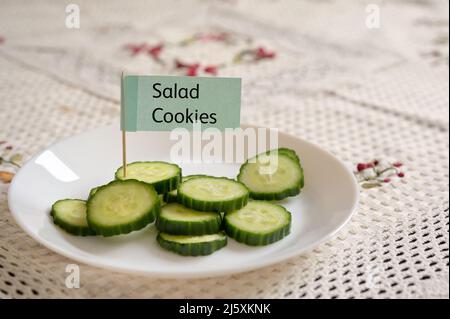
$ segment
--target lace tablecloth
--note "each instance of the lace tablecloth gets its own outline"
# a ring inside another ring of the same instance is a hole
[[[448,233],[449,173],[448,1],[292,1],[107,1],[75,1],[80,10],[80,29],[68,29],[65,24],[65,2],[40,1],[38,5],[24,0],[3,0],[0,5],[0,254],[0,297],[145,297],[335,298],[449,298],[449,237]],[[356,170],[358,163],[379,162],[395,168],[397,174],[384,179],[362,183],[360,208],[353,219],[337,237],[308,253],[271,267],[232,276],[191,280],[172,280],[132,276],[81,265],[81,288],[66,289],[66,265],[73,262],[41,246],[24,233],[14,221],[8,209],[7,196],[9,182],[20,165],[35,153],[61,138],[119,121],[118,78],[122,70],[142,73],[235,76],[243,77],[243,122],[272,127],[303,137],[327,149]],[[369,21],[378,10],[380,18],[375,28]]]

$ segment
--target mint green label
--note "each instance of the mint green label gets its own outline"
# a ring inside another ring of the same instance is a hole
[[[213,127],[220,129],[240,127],[241,78],[195,77],[159,76],[145,76],[127,75],[122,78],[121,93],[121,129],[127,131],[168,131],[180,127],[192,130],[193,123],[200,123],[202,129]]]

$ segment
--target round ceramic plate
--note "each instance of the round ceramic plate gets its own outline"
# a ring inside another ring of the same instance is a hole
[[[352,172],[333,155],[306,141],[289,135],[279,134],[279,146],[292,148],[300,155],[305,173],[305,187],[300,195],[281,202],[292,214],[292,233],[280,241],[264,247],[253,247],[238,243],[230,238],[226,247],[209,256],[199,257],[182,257],[162,249],[156,242],[156,230],[153,224],[142,230],[126,235],[106,238],[100,237],[78,237],[66,233],[52,223],[48,213],[52,203],[63,198],[87,198],[90,189],[113,179],[114,172],[121,164],[121,133],[117,127],[107,127],[66,139],[48,148],[33,158],[20,169],[10,186],[8,199],[10,210],[20,226],[37,241],[54,251],[79,262],[123,272],[137,273],[161,277],[199,277],[216,276],[246,271],[277,263],[309,250],[336,234],[351,217],[358,204],[358,187]],[[143,160],[158,160],[169,161],[170,148],[174,143],[166,132],[140,132],[127,134],[128,162]],[[184,175],[201,173],[236,178],[240,164],[209,163],[180,163]]]

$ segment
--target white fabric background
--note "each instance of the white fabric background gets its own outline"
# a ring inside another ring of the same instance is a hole
[[[119,75],[122,69],[130,72],[178,74],[170,62],[175,58],[206,64],[227,64],[219,70],[221,76],[242,76],[244,85],[242,120],[248,123],[273,127],[305,138],[329,150],[353,168],[357,163],[376,159],[405,162],[406,177],[378,188],[362,190],[360,209],[349,225],[335,238],[309,253],[272,267],[233,276],[196,280],[163,280],[124,275],[81,265],[81,289],[65,289],[65,267],[70,261],[38,245],[16,225],[8,211],[6,198],[8,184],[0,183],[0,297],[161,297],[324,298],[448,298],[449,285],[448,264],[448,174],[449,170],[448,1],[372,1],[381,8],[381,28],[369,30],[365,25],[367,1],[132,1],[76,1],[81,10],[81,29],[71,30],[64,26],[65,2],[51,1],[3,0],[0,5],[0,76],[0,140],[5,140],[27,158],[57,140],[92,128],[118,122],[119,116]],[[154,44],[162,41],[169,44],[162,55],[167,64],[159,65],[144,55],[133,57],[123,48],[124,44],[144,41]],[[215,43],[196,43],[186,47],[175,44],[196,32],[227,31],[235,41],[231,44]],[[276,58],[247,64],[232,64],[231,60],[237,51],[259,46],[276,52]],[[13,167],[2,164],[0,170],[15,172]]]

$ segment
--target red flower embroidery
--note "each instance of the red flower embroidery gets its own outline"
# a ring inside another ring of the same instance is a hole
[[[248,62],[255,62],[266,59],[272,59],[276,56],[275,52],[266,50],[264,47],[257,47],[256,49],[252,49],[244,50],[240,52],[235,56],[233,60],[235,63]]]
[[[136,56],[138,54],[142,52],[147,48],[147,44],[145,43],[141,43],[143,44],[128,44],[124,47],[130,51],[132,56]]]
[[[267,51],[265,48],[261,47],[260,47],[256,49],[256,57],[259,59],[271,59],[275,57],[275,52],[272,51],[272,52]]]
[[[159,57],[164,47],[165,46],[161,43],[155,46],[151,47],[148,48],[148,53],[155,59],[159,59]]]
[[[189,64],[176,59],[174,63],[175,63],[175,68],[178,69],[184,69],[186,70],[185,73],[186,76],[197,76],[200,68],[200,64],[198,63]]]
[[[218,73],[218,68],[217,66],[209,65],[211,66],[207,66],[204,68],[204,72],[207,73],[214,75],[217,75]]]
[[[187,68],[186,75],[189,76],[197,76],[198,72],[199,65],[197,64],[190,66]]]
[[[164,47],[163,43],[158,44],[154,46],[150,46],[150,45],[146,43],[142,43],[140,44],[129,44],[125,45],[125,49],[129,50],[130,51],[132,56],[135,56],[141,53],[145,53],[145,52],[151,56],[155,61],[161,62],[160,57],[162,51]]]
[[[199,37],[197,38],[205,42],[210,41],[226,41],[228,37],[228,34],[224,32],[220,33],[208,33],[200,34],[196,37]]]
[[[380,162],[379,160],[375,160],[367,163],[357,163],[356,170],[355,174],[362,187],[367,189],[382,186],[382,183],[388,183],[392,182],[392,178],[396,176],[396,177],[401,178],[405,177],[405,173],[398,170],[399,167],[403,166],[404,163],[396,162],[387,167],[383,168],[379,166]]]
[[[184,68],[188,68],[190,65],[181,61],[177,59],[175,61],[175,68],[178,69]]]
[[[359,163],[357,166],[357,171],[360,172],[366,169],[367,168],[365,163]]]
[[[5,42],[5,38],[1,36],[0,37],[0,44],[4,43]]]

